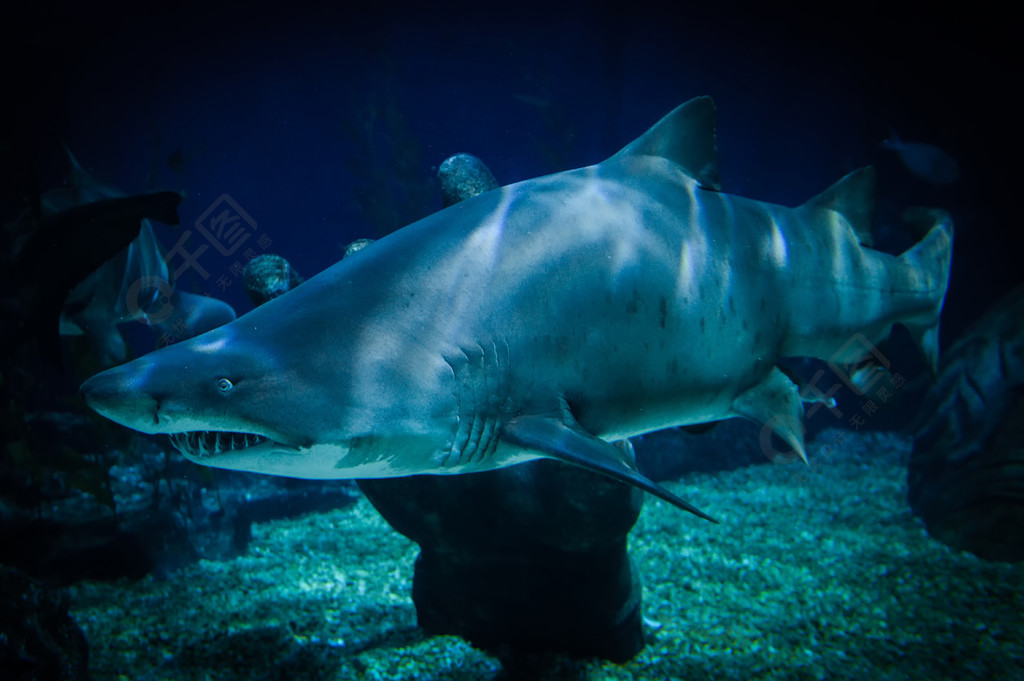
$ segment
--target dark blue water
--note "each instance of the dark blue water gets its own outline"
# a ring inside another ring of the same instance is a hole
[[[875,162],[880,171],[880,246],[899,251],[914,240],[898,227],[898,211],[920,202],[954,209],[958,224],[958,254],[945,324],[957,327],[974,315],[976,296],[993,297],[1021,276],[1006,261],[1011,159],[1021,135],[1002,125],[1014,115],[993,91],[1013,70],[1000,22],[888,9],[884,15],[833,16],[825,13],[775,12],[736,4],[669,14],[580,2],[548,11],[526,6],[412,10],[401,3],[354,11],[301,2],[271,10],[194,3],[151,10],[66,8],[28,14],[15,79],[23,118],[14,147],[34,158],[43,189],[61,182],[61,138],[90,170],[128,191],[166,187],[187,192],[181,211],[185,230],[225,193],[247,212],[255,225],[248,255],[279,252],[307,277],[332,264],[348,241],[389,231],[440,207],[433,172],[445,157],[463,150],[482,157],[502,184],[594,162],[607,157],[680,102],[697,95],[711,94],[718,104],[722,183],[726,191],[787,204],[798,204],[856,166]],[[906,139],[925,141],[947,149],[964,168],[960,184],[940,190],[909,174],[892,154],[877,147],[893,127]],[[247,248],[227,256],[210,249],[197,260],[208,276],[191,267],[180,279],[184,289],[223,297],[242,311],[248,308],[237,273]],[[967,293],[976,266],[984,266],[989,285]],[[160,237],[169,250],[183,232],[161,226]],[[195,233],[182,247],[193,252],[202,238]],[[181,164],[167,165],[168,155],[180,151]]]

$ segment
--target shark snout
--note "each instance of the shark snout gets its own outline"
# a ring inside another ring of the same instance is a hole
[[[136,363],[132,362],[100,373],[86,380],[80,388],[80,393],[90,408],[102,415],[125,426],[147,433],[159,432],[159,398],[143,388],[142,377],[136,367]]]

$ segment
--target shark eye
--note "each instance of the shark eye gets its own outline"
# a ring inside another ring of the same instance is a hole
[[[225,378],[219,378],[216,383],[218,389],[222,394],[230,392],[233,388],[233,383],[229,379]]]

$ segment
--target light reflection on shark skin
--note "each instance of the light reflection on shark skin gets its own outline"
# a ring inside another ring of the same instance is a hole
[[[227,431],[261,435],[257,447],[235,447],[236,439],[206,435],[198,448],[182,447],[187,457],[206,465],[310,478],[380,477],[478,472],[547,456],[580,465],[635,485],[703,518],[706,514],[636,472],[632,459],[608,442],[664,428],[743,416],[768,425],[793,449],[779,458],[804,458],[801,398],[796,385],[775,365],[778,357],[803,355],[854,362],[835,353],[854,332],[875,343],[887,337],[893,323],[904,323],[933,363],[937,357],[937,327],[949,275],[953,223],[940,210],[926,213],[931,229],[920,243],[899,257],[868,249],[874,175],[870,169],[857,170],[799,208],[787,208],[719,192],[713,103],[699,97],[677,108],[642,136],[601,164],[513,184],[455,204],[368,246],[295,289],[219,329],[99,374],[81,386],[87,402],[102,415],[142,432]]]

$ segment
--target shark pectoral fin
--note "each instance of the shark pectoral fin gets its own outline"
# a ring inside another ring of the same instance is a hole
[[[626,450],[587,433],[576,422],[568,423],[553,416],[531,415],[516,418],[504,425],[501,431],[501,440],[511,445],[543,454],[547,457],[573,464],[635,486],[701,518],[717,523],[718,521],[686,501],[639,473]]]
[[[762,449],[772,461],[800,459],[807,463],[803,437],[804,432],[802,399],[797,385],[778,367],[774,367],[764,380],[738,396],[732,404],[732,410],[735,414],[763,424],[788,444],[792,448],[793,452],[781,452],[772,447],[764,431],[761,441]]]

